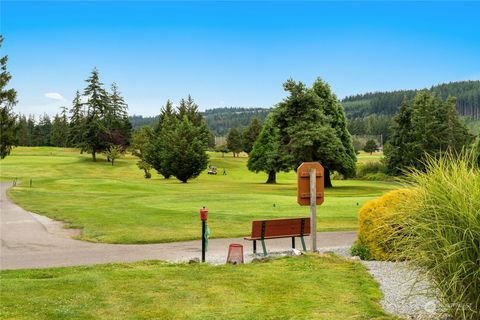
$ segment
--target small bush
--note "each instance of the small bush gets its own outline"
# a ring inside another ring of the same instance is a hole
[[[401,236],[402,221],[400,216],[396,214],[398,207],[402,205],[409,200],[413,192],[408,189],[401,189],[392,191],[377,199],[372,200],[368,202],[360,209],[359,218],[359,226],[356,243],[354,247],[356,254],[365,259],[382,260],[393,260],[397,257],[396,250],[400,249],[395,243],[397,237]]]
[[[407,174],[407,178],[412,182],[416,189],[411,200],[397,212],[397,217],[402,217],[403,233],[408,236],[402,237],[398,245],[402,247],[398,257],[409,261],[416,267],[424,271],[439,294],[438,299],[449,312],[453,319],[460,319],[467,320],[480,319],[480,171],[475,162],[475,154],[471,152],[458,155],[446,154],[441,156],[437,159],[430,158],[425,162],[426,172],[414,170]],[[398,235],[392,238],[398,240]]]
[[[369,250],[364,243],[356,242],[351,248],[350,253],[351,251],[352,256],[357,256],[361,258],[359,259],[366,260],[371,260],[371,258]]]
[[[386,172],[386,168],[384,163],[380,161],[375,162],[371,161],[370,162],[362,163],[358,164],[357,169],[356,177],[361,179],[368,175],[375,174],[385,174]]]

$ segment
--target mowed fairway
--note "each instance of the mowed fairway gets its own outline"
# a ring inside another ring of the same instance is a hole
[[[83,229],[81,239],[96,242],[119,243],[151,243],[199,239],[199,226],[198,209],[205,205],[210,210],[209,223],[212,238],[245,236],[249,233],[251,220],[272,218],[308,216],[308,207],[299,207],[296,202],[296,176],[294,172],[279,174],[277,185],[265,185],[266,175],[250,173],[246,168],[246,158],[233,158],[230,153],[224,157],[216,153],[209,154],[211,164],[218,167],[219,174],[215,176],[204,174],[184,185],[174,178],[167,180],[156,174],[149,180],[143,178],[143,172],[136,167],[136,158],[130,156],[120,159],[112,166],[101,157],[95,164],[88,154],[79,155],[78,150],[42,147],[34,148],[14,148],[12,155],[0,162],[2,180],[10,180],[16,177],[22,182],[15,188],[10,190],[10,197],[25,209],[67,222],[70,227]],[[358,210],[362,203],[398,186],[392,183],[348,180],[344,181],[333,181],[335,188],[326,191],[325,202],[318,210],[318,227],[320,231],[356,230]],[[33,188],[28,187],[30,178],[33,182]],[[222,175],[224,167],[228,175]]]
[[[394,319],[383,312],[378,303],[382,296],[378,287],[361,264],[332,256],[307,256],[277,259],[261,263],[214,266],[203,264],[188,265],[159,262],[143,262],[131,264],[116,264],[91,267],[59,268],[54,269],[7,271],[0,272],[1,285],[0,290],[0,319],[224,319]]]

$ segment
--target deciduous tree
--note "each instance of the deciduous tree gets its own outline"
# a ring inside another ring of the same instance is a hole
[[[371,154],[376,151],[378,147],[375,141],[376,140],[369,139],[366,143],[363,150],[366,152]]]

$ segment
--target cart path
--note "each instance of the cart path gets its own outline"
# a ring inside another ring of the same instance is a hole
[[[1,182],[0,187],[0,238],[1,242],[0,253],[0,269],[14,269],[55,267],[85,265],[118,262],[131,262],[145,260],[164,260],[174,262],[181,262],[200,257],[201,253],[201,240],[182,242],[132,245],[92,243],[70,238],[72,230],[64,229],[61,223],[25,210],[12,202],[7,195],[7,190],[12,184]],[[252,243],[241,238],[232,238],[228,239],[210,239],[206,262],[221,263],[226,260],[228,245],[232,243],[238,243],[243,244],[245,254],[252,254]],[[326,232],[318,233],[317,240],[319,247],[342,247],[351,245],[355,241],[356,233],[352,232]],[[287,251],[291,245],[291,239],[267,240],[267,249],[271,252]],[[308,236],[306,238],[307,247],[309,242]],[[300,246],[299,240],[296,247]]]

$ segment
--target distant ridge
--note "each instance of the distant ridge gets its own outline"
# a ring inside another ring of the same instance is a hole
[[[391,115],[395,114],[404,98],[405,97],[412,99],[418,91],[427,90],[437,93],[444,99],[450,95],[457,97],[457,109],[460,115],[471,118],[473,120],[480,120],[480,80],[475,80],[471,81],[464,81],[452,82],[433,86],[428,89],[402,90],[386,92],[379,92],[360,94],[347,97],[341,100],[348,118],[360,118],[372,115]]]
[[[262,123],[271,109],[263,108],[253,108],[231,107],[218,108],[208,109],[202,113],[211,131],[217,136],[226,136],[230,128],[238,127],[236,128],[246,127],[250,122],[253,117],[257,117]],[[135,131],[145,125],[153,127],[158,120],[158,116],[145,117],[138,115],[133,115],[128,117]]]

